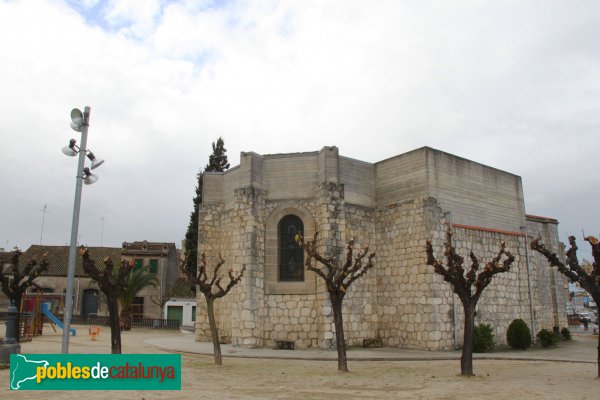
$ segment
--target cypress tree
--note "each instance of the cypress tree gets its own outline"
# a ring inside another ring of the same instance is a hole
[[[204,172],[222,172],[226,170],[230,167],[227,157],[223,139],[220,136],[215,145],[215,142],[212,143],[212,147],[213,151],[209,158],[209,162],[206,166]]]
[[[197,257],[198,235],[198,217],[199,207],[202,202],[203,173],[197,173],[197,185],[194,190],[196,195],[193,199],[193,209],[190,215],[190,219],[185,238],[186,269],[194,276],[196,276],[197,270]],[[212,143],[212,153],[209,157],[209,161],[203,172],[222,172],[231,167],[227,159],[226,150],[223,139],[220,136],[217,141]]]

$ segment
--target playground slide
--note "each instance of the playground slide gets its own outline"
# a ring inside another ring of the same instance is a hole
[[[55,315],[50,312],[46,303],[42,303],[41,306],[41,312],[50,319],[53,323],[57,325],[62,329],[64,329],[62,321],[59,320]],[[76,330],[73,328],[70,329],[71,336],[76,336]]]

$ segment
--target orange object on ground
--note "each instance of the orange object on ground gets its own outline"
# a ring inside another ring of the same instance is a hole
[[[96,340],[96,337],[99,335],[100,331],[100,327],[96,326],[90,326],[89,329],[89,335],[91,336],[91,340]]]

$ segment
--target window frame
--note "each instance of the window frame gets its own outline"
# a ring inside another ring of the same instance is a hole
[[[264,276],[264,289],[266,295],[281,294],[317,294],[317,287],[316,274],[308,271],[304,264],[304,281],[279,281],[279,234],[278,230],[280,220],[287,215],[292,214],[296,216],[302,221],[304,228],[304,236],[308,238],[312,238],[315,231],[315,220],[310,210],[305,206],[295,201],[286,201],[280,203],[272,210],[267,218],[265,226]]]
[[[135,271],[139,270],[143,268],[144,261],[145,260],[141,258],[138,258],[134,259],[134,264],[133,271]]]
[[[301,218],[294,214],[289,214],[284,216],[279,220],[277,229],[278,241],[277,245],[278,257],[277,270],[278,278],[278,282],[304,282],[305,278],[304,257],[304,251],[294,240],[296,234],[304,235],[304,224]],[[292,268],[296,271],[289,271],[289,275],[299,275],[297,278],[284,276],[284,261],[285,258],[297,258],[298,256],[302,259],[299,262],[294,259]],[[291,226],[295,228],[291,233],[290,230]],[[295,246],[298,248],[289,248]],[[297,224],[294,227],[293,223]]]
[[[134,319],[139,318],[144,318],[144,306],[145,300],[144,296],[135,296],[133,300],[131,307],[131,314]],[[139,310],[141,306],[141,312],[140,314]],[[139,299],[141,299],[141,302],[139,302]]]
[[[150,259],[149,262],[149,272],[153,274],[157,274],[158,272],[159,259]]]

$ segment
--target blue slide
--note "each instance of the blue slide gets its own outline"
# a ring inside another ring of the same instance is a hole
[[[41,306],[41,312],[46,316],[54,323],[60,327],[62,329],[64,329],[63,323],[54,315],[49,311],[48,306],[46,303],[42,303]],[[76,336],[76,330],[73,328],[70,329],[71,336]]]

